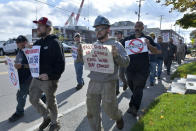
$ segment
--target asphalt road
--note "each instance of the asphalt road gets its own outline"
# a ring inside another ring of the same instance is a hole
[[[65,71],[62,76],[59,82],[59,86],[57,92],[57,96],[56,94],[58,104],[60,121],[62,125],[61,131],[89,131],[88,123],[86,117],[86,103],[85,105],[87,87],[89,80],[87,76],[89,71],[84,70],[84,75],[85,87],[78,91],[75,90],[76,82],[75,69],[74,71],[73,59],[69,56],[66,60],[66,64]],[[31,105],[29,101],[29,97],[28,96],[25,108],[25,114],[23,118],[18,121],[13,123],[9,123],[7,119],[15,112],[16,104],[16,95],[17,89],[11,86],[9,82],[8,74],[7,72],[7,68],[4,64],[0,64],[0,131],[30,131],[35,130],[42,121],[42,119],[36,111]],[[156,87],[149,87],[149,83],[148,81],[144,92],[144,96],[142,102],[141,109],[140,107],[140,112],[150,104],[154,99],[156,97],[165,92],[165,88],[169,87],[170,83],[169,77],[163,72],[163,77],[161,81],[156,80]],[[123,110],[123,117],[125,121],[125,126],[124,131],[130,130],[130,129],[134,124],[137,120],[130,115],[125,112],[128,108],[128,104],[131,96],[131,92],[129,89],[124,92],[123,93],[122,88],[120,88],[121,93],[118,97],[119,104],[119,108]],[[110,121],[108,117],[104,113],[102,118],[103,122],[103,127],[105,131],[113,130],[117,130],[115,127],[115,121]],[[172,67],[172,70],[175,70],[177,66],[175,63]]]

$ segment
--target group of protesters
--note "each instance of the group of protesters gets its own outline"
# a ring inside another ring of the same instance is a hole
[[[98,16],[95,20],[94,25],[97,41],[93,44],[104,45],[110,45],[112,48],[111,54],[112,53],[114,64],[114,72],[109,74],[95,71],[90,71],[89,77],[90,81],[88,85],[86,102],[87,106],[87,117],[90,127],[94,131],[101,131],[101,118],[100,114],[101,110],[101,102],[103,106],[103,109],[110,118],[116,121],[116,127],[123,130],[124,124],[122,113],[118,106],[117,100],[117,96],[119,93],[119,79],[122,83],[124,92],[129,87],[132,93],[127,112],[131,114],[135,117],[138,113],[143,95],[143,89],[145,88],[147,79],[150,75],[150,85],[154,87],[155,77],[161,80],[163,61],[167,70],[167,74],[170,75],[170,70],[173,58],[177,56],[177,60],[180,65],[184,55],[180,52],[185,50],[183,46],[176,47],[173,43],[172,37],[169,43],[163,43],[163,39],[162,36],[157,36],[157,41],[155,41],[155,34],[152,33],[148,36],[143,33],[144,26],[143,22],[138,21],[135,25],[135,33],[123,39],[123,32],[118,30],[115,34],[117,39],[109,38],[110,28],[110,23],[108,19],[103,16]],[[37,21],[33,21],[37,26],[37,35],[41,38],[32,45],[29,44],[27,39],[23,36],[19,36],[16,41],[19,50],[17,54],[14,67],[18,70],[20,88],[17,93],[17,100],[18,104],[15,112],[9,119],[10,122],[14,122],[24,116],[24,110],[27,94],[29,94],[29,98],[31,103],[34,107],[41,115],[43,117],[43,121],[39,127],[39,131],[43,130],[50,125],[49,130],[52,131],[57,131],[61,128],[58,118],[58,111],[56,99],[56,91],[58,87],[58,82],[65,69],[65,60],[63,48],[56,35],[51,34],[52,30],[52,23],[47,17],[42,17]],[[83,65],[84,65],[82,44],[86,44],[81,39],[80,33],[76,33],[74,36],[74,44],[77,48],[77,55],[74,61],[74,65],[76,73],[77,84],[76,89],[79,90],[84,86],[83,73]],[[35,78],[32,78],[27,59],[22,49],[25,48],[31,48],[34,46],[40,46],[40,66],[39,77]],[[126,49],[127,43],[136,39],[144,40],[143,41],[146,45],[148,51],[130,54],[127,53]]]

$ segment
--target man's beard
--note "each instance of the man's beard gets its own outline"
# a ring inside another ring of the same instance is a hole
[[[48,34],[45,32],[43,33],[38,33],[37,36],[40,37],[44,37]]]
[[[103,36],[99,37],[98,38],[99,41],[104,39],[105,37],[106,39],[107,34],[106,32]]]

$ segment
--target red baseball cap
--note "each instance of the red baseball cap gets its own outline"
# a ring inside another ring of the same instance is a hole
[[[43,24],[48,26],[52,26],[52,22],[46,17],[41,17],[37,22],[36,20],[34,21],[32,22],[38,24]]]

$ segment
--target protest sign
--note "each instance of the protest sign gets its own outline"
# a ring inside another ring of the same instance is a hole
[[[29,66],[31,73],[32,77],[36,78],[39,77],[39,63],[40,59],[39,61],[40,57],[40,46],[33,46],[31,49],[27,48],[23,49],[24,53],[25,54],[28,61]]]
[[[107,45],[91,44],[82,44],[83,56],[84,63],[85,67],[85,69],[92,71],[104,73],[108,73],[110,74],[114,73],[114,64],[112,52],[112,47],[111,45]]]
[[[170,38],[169,34],[170,33],[162,33],[163,42],[169,42],[169,36]]]
[[[11,59],[11,57],[10,59],[7,55],[6,57],[7,63],[8,64],[8,68],[9,78],[11,83],[14,87],[19,88],[19,83],[18,74],[16,70],[15,71],[14,63]]]
[[[147,46],[145,42],[145,38],[136,38],[138,39],[129,40],[125,42],[125,48],[128,55],[137,54],[145,52],[148,52],[148,50]]]
[[[77,58],[77,52],[78,48],[74,46],[72,46],[72,56],[75,61]]]

